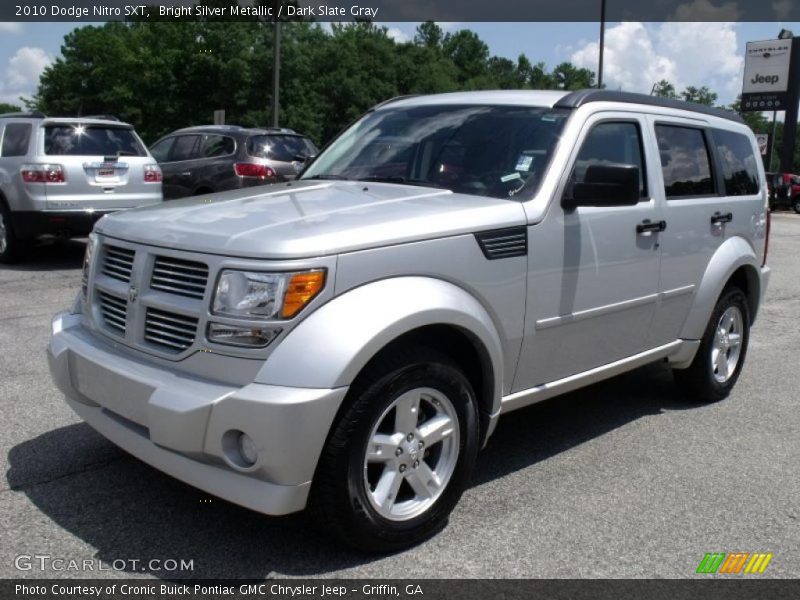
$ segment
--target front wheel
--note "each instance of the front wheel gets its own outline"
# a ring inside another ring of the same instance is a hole
[[[796,213],[800,214],[800,196],[798,196],[794,198],[793,205],[793,209]]]
[[[727,397],[735,384],[742,370],[748,345],[750,320],[749,310],[745,294],[737,287],[729,287],[723,293],[718,301],[712,314],[697,353],[689,368],[673,372],[677,384],[694,399],[701,402],[713,402]]]
[[[351,546],[373,552],[387,552],[402,549],[426,539],[443,528],[469,480],[478,450],[478,413],[474,391],[462,372],[447,357],[422,349],[394,353],[377,361],[351,390],[346,408],[335,424],[317,468],[309,504],[323,526]]]

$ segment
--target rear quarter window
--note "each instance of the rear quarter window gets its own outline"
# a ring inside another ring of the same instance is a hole
[[[45,154],[61,156],[146,156],[146,151],[131,129],[118,127],[90,126],[77,124],[53,125],[45,126]]]
[[[723,130],[714,130],[713,135],[716,149],[718,154],[724,182],[725,196],[737,196],[758,194],[760,188],[757,161],[750,139],[746,135]]]
[[[24,156],[27,152],[28,147],[33,126],[29,123],[10,123],[6,125],[2,138],[2,145],[0,148],[0,156],[7,157]]]

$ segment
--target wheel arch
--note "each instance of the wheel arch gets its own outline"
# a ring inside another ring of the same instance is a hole
[[[709,318],[719,298],[726,287],[733,283],[742,289],[746,296],[750,315],[750,325],[754,322],[760,305],[761,293],[761,280],[757,257],[751,245],[741,237],[734,237],[724,242],[710,260],[699,285],[689,314],[682,328],[680,336],[683,339],[701,339]]]
[[[334,388],[351,385],[370,363],[386,352],[401,345],[415,344],[424,345],[445,354],[461,367],[475,390],[481,413],[481,431],[484,436],[489,433],[493,419],[499,411],[502,393],[503,353],[498,330],[485,308],[465,290],[445,281],[424,277],[399,277],[371,283],[344,293],[318,309],[291,331],[268,359],[256,378],[256,382],[295,387]]]

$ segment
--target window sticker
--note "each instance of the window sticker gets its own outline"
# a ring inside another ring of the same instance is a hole
[[[534,157],[529,155],[521,154],[518,160],[516,167],[515,166],[516,171],[525,171],[525,172],[529,171],[531,166],[533,162]]]
[[[500,181],[504,183],[518,179],[521,179],[521,176],[519,172],[515,171],[516,172],[501,177]]]

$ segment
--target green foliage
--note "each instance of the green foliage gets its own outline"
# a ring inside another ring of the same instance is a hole
[[[26,101],[27,107],[55,115],[113,114],[133,124],[148,143],[177,128],[210,122],[214,109],[225,109],[227,122],[248,125],[271,124],[273,23],[177,19],[165,22],[115,22],[78,28],[65,36],[60,57],[43,72],[36,95]],[[420,24],[412,42],[400,43],[390,38],[386,28],[365,22],[332,26],[330,32],[311,22],[294,22],[281,25],[281,125],[306,133],[322,144],[372,105],[397,95],[488,89],[577,89],[594,85],[594,73],[564,62],[549,73],[543,63],[534,64],[523,54],[515,61],[491,55],[487,45],[470,29],[446,33],[433,21]]]
[[[672,99],[677,99],[678,95],[676,92],[675,87],[672,83],[666,80],[661,80],[655,84],[652,91],[652,95],[654,96]]]
[[[714,106],[718,97],[716,93],[710,91],[705,85],[700,88],[697,88],[693,86],[688,86],[681,94],[681,98],[688,102],[693,102],[709,106]]]
[[[22,110],[20,106],[15,105],[2,102],[0,102],[0,114],[16,112],[20,112]]]

